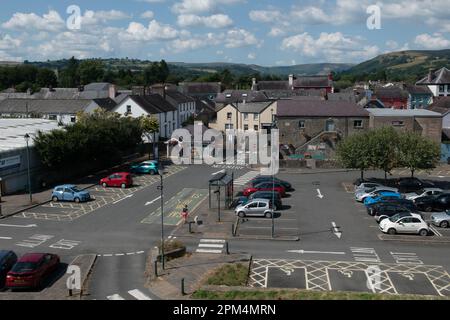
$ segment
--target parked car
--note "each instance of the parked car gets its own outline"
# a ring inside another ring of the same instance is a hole
[[[272,176],[259,176],[251,180],[252,187],[260,183],[265,182],[272,182],[273,180],[277,183],[282,184],[285,189],[288,192],[293,190],[292,186],[289,182],[276,178],[272,178]]]
[[[53,202],[64,201],[76,202],[77,203],[90,201],[91,197],[88,191],[84,190],[80,190],[77,186],[73,185],[61,185],[63,186],[59,186],[55,187],[52,193],[52,200]]]
[[[136,165],[132,165],[130,169],[131,172],[137,174],[148,174],[155,175],[158,173],[159,165],[158,161],[145,161],[141,163]]]
[[[376,187],[359,191],[355,193],[355,197],[356,201],[360,202],[364,202],[364,200],[368,197],[374,197],[379,196],[381,192],[398,192],[398,189],[389,187],[382,186],[384,187]]]
[[[402,214],[402,213],[421,218],[423,216],[418,213],[414,213],[404,207],[396,205],[388,204],[389,205],[381,206],[379,209],[375,214],[374,217],[377,222],[381,222],[383,220],[387,218],[389,218],[398,214]]]
[[[235,210],[236,215],[242,218],[249,216],[257,216],[261,217],[272,218],[273,212],[272,203],[271,205],[271,200],[263,199],[255,199],[250,201],[244,205],[238,206]]]
[[[284,197],[286,193],[284,188],[281,184],[277,183],[273,184],[272,182],[263,182],[259,184],[254,186],[255,187],[250,187],[243,190],[243,195],[245,196],[249,196],[253,193],[260,191],[273,191],[277,192],[281,195],[280,196]]]
[[[397,187],[401,193],[409,193],[424,189],[425,188],[430,188],[435,187],[433,183],[428,181],[426,181],[416,178],[408,177],[410,178],[402,178],[398,179],[395,183],[395,187]]]
[[[231,208],[235,208],[239,206],[240,205],[246,204],[249,200],[249,198],[244,196],[237,196],[233,201],[231,205]]]
[[[17,261],[17,256],[13,251],[1,250],[0,251],[0,288],[2,288],[5,284],[7,274],[11,269]]]
[[[431,215],[431,223],[436,226],[438,226],[442,228],[448,228],[450,225],[450,211],[447,210],[447,211],[439,213],[435,213]]]
[[[101,184],[104,188],[109,187],[120,187],[123,189],[133,186],[133,182],[131,174],[126,172],[120,172],[118,173],[114,173],[111,175],[107,177],[100,180],[100,186]]]
[[[356,179],[353,183],[353,185],[357,187],[361,185],[363,183],[377,183],[376,179],[372,178],[365,178],[363,179],[360,178]]]
[[[382,202],[380,202],[372,204],[367,206],[367,213],[372,216],[374,216],[378,215],[378,210],[383,207],[386,206],[396,206],[404,208],[411,212],[417,212],[421,211],[417,208],[412,200],[400,199],[386,199]]]
[[[435,211],[440,212],[450,209],[450,193],[446,193],[436,196],[428,196],[417,198],[414,201],[415,205],[422,211],[431,212]]]
[[[443,193],[443,190],[438,188],[424,188],[411,193],[406,193],[405,195],[405,199],[411,200],[415,200],[414,199],[426,196],[435,196],[439,195]]]
[[[385,201],[385,200],[396,199],[401,199],[402,197],[401,193],[386,191],[379,192],[379,193],[373,197],[366,197],[364,201],[364,205],[367,206],[371,204],[372,204]]]
[[[29,253],[22,256],[7,274],[6,282],[6,286],[11,289],[32,288],[42,288],[45,280],[49,276],[59,267],[60,259],[56,254],[40,253]]]
[[[274,200],[274,210],[278,210],[282,209],[282,202],[280,194],[278,192],[266,191],[259,191],[250,195],[248,199],[250,200],[257,199],[261,199]]]
[[[362,190],[375,188],[382,187],[383,187],[383,185],[378,183],[372,182],[365,182],[358,185],[355,185],[354,189],[355,191],[355,193]]]
[[[427,223],[422,219],[416,216],[402,214],[398,214],[391,217],[380,222],[379,228],[383,233],[387,233],[391,235],[394,235],[398,233],[417,234],[423,236],[427,236],[429,233],[429,228]]]

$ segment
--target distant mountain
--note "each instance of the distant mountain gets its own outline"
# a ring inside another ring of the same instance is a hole
[[[435,70],[445,66],[450,68],[450,49],[444,49],[446,50],[432,51],[420,51],[416,50],[395,52],[384,54],[355,66],[343,72],[343,74],[347,74],[359,77],[365,75],[376,75],[385,72],[389,79],[418,79],[428,74],[429,69]]]

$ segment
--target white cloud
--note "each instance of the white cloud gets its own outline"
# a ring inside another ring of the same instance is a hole
[[[176,3],[172,7],[172,11],[177,14],[196,14],[215,11],[221,6],[229,5],[233,5],[237,3],[243,2],[243,0],[182,0]]]
[[[274,37],[284,36],[286,33],[287,32],[283,29],[278,27],[272,27],[269,33],[268,34],[269,36]]]
[[[414,43],[419,46],[423,47],[423,48],[432,50],[449,48],[450,46],[450,40],[444,38],[442,34],[440,33],[436,33],[432,35],[428,34],[424,33],[426,34],[421,34],[416,37]]]
[[[200,26],[201,25],[210,28],[223,28],[231,26],[233,24],[233,20],[227,15],[223,14],[217,14],[205,17],[191,14],[183,14],[178,16],[177,23],[179,26],[184,27]]]
[[[153,19],[154,15],[154,12],[149,10],[147,11],[146,11],[141,14],[141,18],[148,19]]]
[[[19,48],[22,43],[22,41],[18,39],[13,38],[9,35],[7,34],[3,36],[0,35],[0,50],[14,50]]]
[[[97,11],[87,10],[81,18],[81,28],[88,26],[89,27],[95,26],[99,24],[105,24],[110,21],[119,20],[123,20],[131,17],[125,13],[121,11],[116,10],[104,11]]]
[[[252,21],[266,23],[276,23],[278,19],[280,19],[282,16],[281,12],[277,10],[254,10],[250,11],[249,16]]]
[[[249,53],[247,57],[247,58],[251,60],[255,60],[256,58],[256,54],[254,53]]]
[[[19,13],[21,12],[14,13],[12,17],[8,21],[3,23],[2,27],[6,29],[18,30],[43,31],[47,31],[54,32],[59,31],[63,29],[65,25],[65,21],[61,17],[58,12],[51,10],[42,16],[40,16],[34,13]]]
[[[119,34],[119,38],[125,41],[145,41],[166,40],[170,40],[175,38],[178,36],[179,32],[175,29],[169,25],[161,24],[155,20],[151,20],[147,28],[142,23],[131,22],[126,30]]]
[[[227,32],[225,42],[225,46],[228,48],[236,48],[248,46],[252,46],[254,45],[259,46],[263,43],[257,39],[255,35],[248,31],[244,29],[232,29]]]

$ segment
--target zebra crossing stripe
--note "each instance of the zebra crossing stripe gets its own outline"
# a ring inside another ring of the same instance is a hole
[[[135,289],[133,290],[128,291],[129,294],[138,300],[153,300],[139,290]]]
[[[201,243],[205,242],[212,243],[225,243],[225,240],[213,239],[201,239],[200,242]]]
[[[222,250],[215,250],[207,249],[209,250],[203,249],[197,249],[196,252],[199,253],[211,253],[218,254],[222,253]]]
[[[219,254],[223,251],[225,244],[226,241],[221,239],[201,239],[197,249],[196,252],[199,253],[206,253]]]
[[[113,294],[115,295],[107,296],[108,301],[109,300],[126,300],[123,297],[118,294]]]
[[[202,248],[223,248],[223,244],[200,244],[199,247]]]

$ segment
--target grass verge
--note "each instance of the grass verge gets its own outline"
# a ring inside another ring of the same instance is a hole
[[[206,284],[210,285],[227,286],[245,286],[247,281],[248,273],[248,267],[242,264],[238,263],[239,264],[227,264],[221,267],[216,270],[210,275],[206,281]]]

